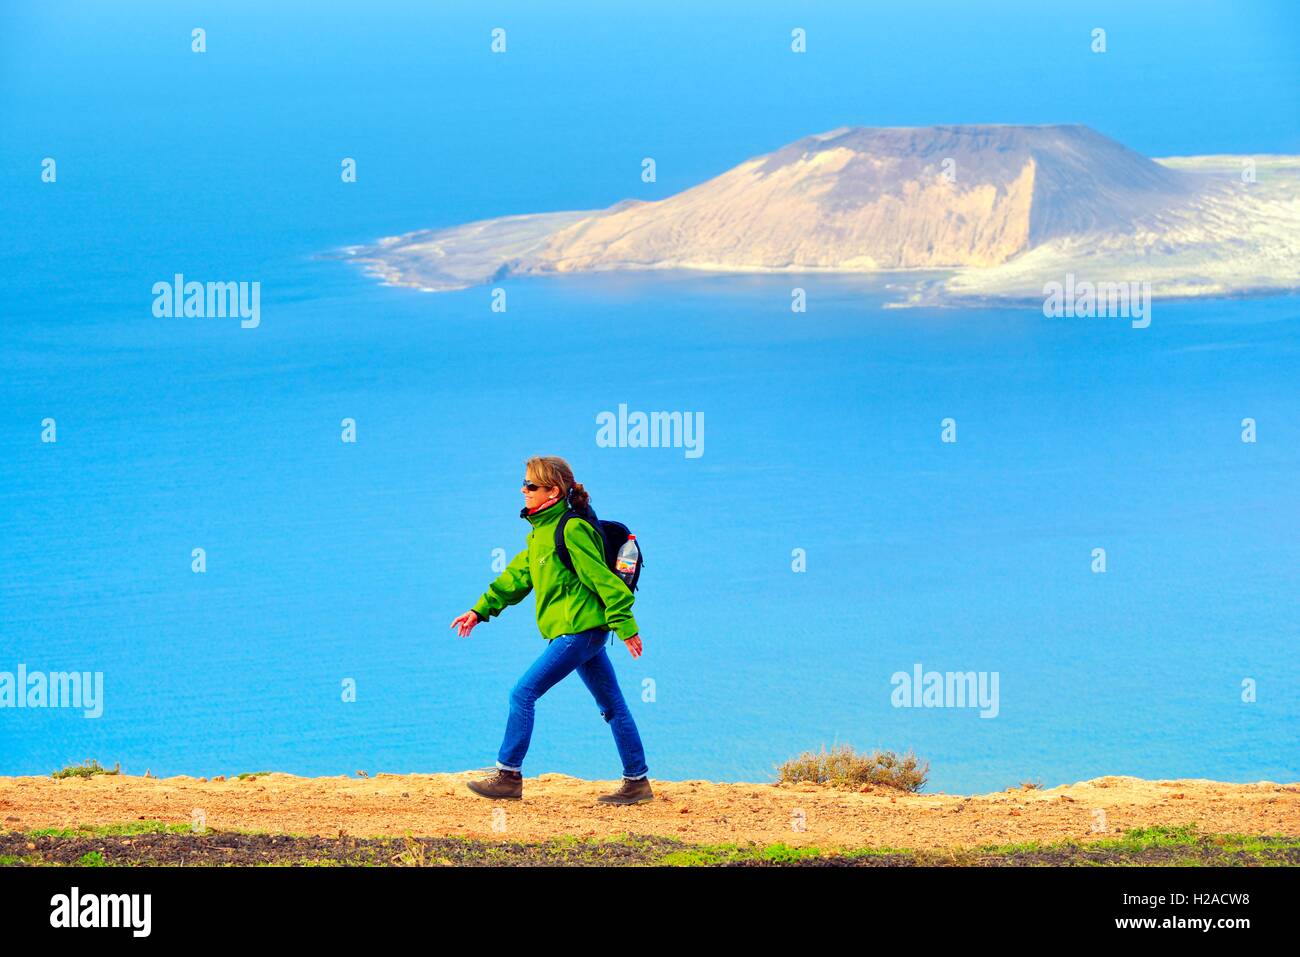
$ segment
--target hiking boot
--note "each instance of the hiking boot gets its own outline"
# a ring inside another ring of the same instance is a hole
[[[522,799],[522,773],[518,771],[510,771],[502,769],[496,769],[492,775],[483,779],[467,782],[467,787],[478,795],[494,799]]]
[[[602,803],[624,805],[653,801],[654,797],[647,778],[632,779],[624,778],[618,791],[613,793],[600,796],[597,800]]]

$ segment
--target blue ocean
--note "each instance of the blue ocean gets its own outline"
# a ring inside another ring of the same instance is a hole
[[[102,710],[0,707],[0,774],[44,774],[87,758],[156,776],[276,770],[305,775],[463,771],[494,763],[513,683],[543,649],[530,598],[461,639],[449,627],[525,543],[519,484],[529,455],[564,455],[600,514],[631,525],[647,559],[635,607],[646,654],[608,648],[645,743],[651,778],[772,781],[777,763],[823,744],[912,751],[930,764],[929,791],[989,791],[1036,779],[1048,787],[1103,775],[1297,781],[1300,761],[1300,298],[1157,301],[1146,330],[1119,319],[1045,319],[1040,305],[897,310],[888,277],[634,273],[505,280],[505,312],[486,286],[441,294],[387,286],[330,252],[404,232],[517,213],[599,208],[625,198],[661,199],[808,134],[839,126],[1082,122],[1149,156],[1300,152],[1299,17],[1290,4],[1061,4],[1030,27],[1027,2],[983,18],[955,1],[918,26],[916,10],[841,4],[796,13],[784,5],[609,11],[602,5],[377,5],[145,3],[123,8],[87,3],[5,5],[0,31],[0,671],[102,673]],[[617,778],[613,737],[576,676],[542,698],[525,772]],[[186,279],[260,283],[260,321],[154,315],[153,285]],[[894,675],[916,670],[997,675],[998,707],[899,707]],[[597,418],[627,410],[683,413],[704,424],[698,449],[599,444]],[[1094,19],[1110,30],[1105,58],[1087,50]],[[791,27],[808,29],[809,55],[789,55]],[[509,53],[489,53],[493,28],[508,29]],[[641,181],[644,156],[656,158],[658,182]],[[807,312],[791,312],[793,287],[806,289]]]

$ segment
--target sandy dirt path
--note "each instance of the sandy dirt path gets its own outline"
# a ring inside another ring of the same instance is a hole
[[[625,807],[600,805],[594,798],[617,787],[617,781],[588,781],[554,773],[526,779],[523,801],[488,801],[466,790],[465,783],[484,772],[450,774],[307,778],[278,773],[243,780],[209,781],[183,776],[158,779],[120,775],[58,780],[47,777],[0,777],[0,831],[155,820],[185,824],[200,810],[208,828],[333,836],[455,835],[504,840],[535,840],[562,835],[593,837],[623,833],[656,834],[695,843],[747,842],[844,847],[864,846],[936,849],[1022,841],[1089,840],[1114,836],[1133,827],[1196,824],[1203,832],[1300,835],[1300,783],[1233,784],[1202,780],[1149,781],[1131,777],[1106,777],[1045,790],[1016,788],[982,795],[908,794],[882,789],[859,793],[806,785],[653,781],[654,802]]]

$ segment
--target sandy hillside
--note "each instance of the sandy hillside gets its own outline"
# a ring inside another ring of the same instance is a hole
[[[558,835],[601,836],[625,832],[665,835],[692,842],[778,842],[794,845],[940,848],[1030,840],[1095,839],[1140,826],[1196,824],[1205,832],[1300,835],[1300,783],[1227,784],[1202,779],[1150,781],[1129,777],[1107,777],[1046,790],[1011,790],[975,796],[902,794],[880,789],[862,794],[812,786],[652,781],[657,800],[628,808],[599,805],[594,799],[617,785],[550,773],[526,779],[524,801],[488,801],[469,792],[463,784],[483,771],[453,774],[307,778],[277,773],[244,780],[208,781],[182,776],[161,779],[121,776],[58,780],[46,777],[0,778],[0,830],[18,830],[151,820],[188,823],[200,808],[209,828],[336,836],[419,835],[534,840]]]
[[[829,272],[864,275],[890,273],[889,288],[900,297],[893,305],[965,305],[1000,299],[1042,301],[1048,284],[1073,273],[1087,283],[1147,283],[1153,297],[1192,297],[1296,290],[1300,281],[1300,157],[1271,155],[1147,158],[1084,126],[960,125],[910,128],[844,127],[805,137],[661,200],[625,199],[607,208],[513,215],[393,236],[338,252],[388,283],[434,291],[460,289],[513,276],[672,269],[714,272]]]

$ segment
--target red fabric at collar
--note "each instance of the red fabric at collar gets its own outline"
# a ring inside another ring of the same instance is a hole
[[[554,504],[559,501],[559,497],[557,496],[551,498],[537,507],[528,510],[527,514],[533,514]]]

